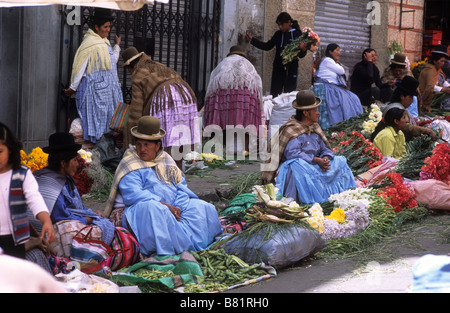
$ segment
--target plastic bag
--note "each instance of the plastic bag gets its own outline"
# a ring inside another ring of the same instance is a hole
[[[411,181],[410,184],[414,189],[416,193],[416,201],[425,204],[429,209],[446,210],[450,210],[450,186],[443,182],[433,179],[426,179],[428,180]]]
[[[325,240],[321,237],[317,231],[297,226],[293,226],[284,228],[274,229],[270,235],[270,239],[266,240],[265,238],[267,231],[264,227],[260,232],[248,238],[242,235],[245,231],[239,235],[225,243],[223,247],[228,254],[234,254],[247,263],[259,263],[261,262],[279,269],[295,263],[306,257],[319,251],[326,246]]]
[[[295,99],[298,92],[299,91],[295,91],[290,93],[282,94],[272,100],[273,104],[272,111],[270,117],[268,133],[269,131],[268,138],[269,139],[272,137],[282,125],[286,123],[292,115],[295,115],[296,110],[292,107],[292,103]]]
[[[101,277],[93,275],[86,274],[77,269],[68,274],[58,274],[55,276],[67,291],[75,293],[119,293],[119,288],[116,284],[111,281]]]

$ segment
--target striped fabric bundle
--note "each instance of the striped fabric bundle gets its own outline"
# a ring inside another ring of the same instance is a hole
[[[115,110],[110,123],[110,129],[117,132],[123,132],[123,131],[128,120],[129,109],[130,105],[126,103],[122,102],[120,102],[115,109]]]

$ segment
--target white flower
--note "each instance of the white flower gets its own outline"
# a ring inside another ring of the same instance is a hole
[[[80,153],[80,156],[84,159],[86,163],[91,163],[92,161],[92,153],[88,151],[83,150],[85,149],[80,149],[78,152],[79,155]]]

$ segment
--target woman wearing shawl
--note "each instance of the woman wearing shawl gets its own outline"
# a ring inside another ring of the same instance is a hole
[[[345,68],[339,63],[340,55],[340,49],[339,45],[333,43],[328,45],[325,51],[325,56],[322,60],[316,75],[313,90],[317,95],[323,94],[322,98],[321,115],[319,122],[322,129],[325,129],[340,122],[363,113],[361,102],[357,95],[346,89]]]
[[[215,237],[223,232],[216,209],[213,205],[199,199],[188,187],[181,171],[170,156],[162,148],[161,140],[167,134],[160,126],[160,120],[151,116],[145,116],[140,118],[137,125],[131,129],[131,133],[136,139],[136,145],[129,148],[126,152],[116,171],[111,191],[104,214],[109,217],[114,207],[125,206],[122,221],[122,226],[130,230],[136,237],[140,246],[140,251],[147,256],[154,254],[161,255],[174,255],[189,250],[195,251],[204,249],[213,242]]]
[[[450,84],[445,80],[447,79],[442,69],[443,65],[448,61],[447,47],[439,44],[431,53],[431,57],[428,64],[427,62],[420,73],[419,80],[419,89],[422,96],[422,112],[429,113],[433,104],[442,102],[443,100],[447,98],[450,93]]]
[[[291,117],[279,130],[279,135],[272,138],[269,147],[271,154],[267,162],[274,166],[267,171],[263,171],[262,178],[263,182],[273,182],[277,169],[276,185],[284,196],[292,198],[299,203],[320,203],[328,200],[329,196],[356,187],[354,177],[344,156],[334,156],[328,141],[318,123],[319,112],[318,107],[322,101],[310,90],[301,90],[297,95],[292,105],[297,110],[296,115]]]
[[[76,172],[78,166],[77,155],[81,145],[75,144],[74,137],[69,133],[59,132],[52,134],[49,138],[49,146],[44,148],[43,151],[49,154],[47,167],[37,171],[34,174],[39,185],[39,189],[50,212],[50,216],[53,224],[63,220],[75,220],[85,224],[91,224],[99,227],[102,232],[102,240],[109,245],[112,241],[115,229],[114,225],[110,220],[99,215],[83,205],[82,201],[73,178]]]
[[[124,62],[123,66],[131,72],[132,80],[132,98],[126,127],[123,133],[124,141],[124,147],[128,148],[130,144],[133,144],[133,137],[130,130],[137,125],[139,118],[143,116],[153,116],[159,119],[162,126],[168,132],[166,136],[162,141],[163,148],[167,151],[171,151],[171,147],[177,147],[190,146],[201,143],[200,131],[198,117],[197,99],[194,92],[187,82],[174,70],[160,63],[153,60],[143,52],[139,52],[135,47],[129,47],[123,52],[122,57]],[[182,158],[176,159],[177,164],[181,169],[182,163]]]
[[[262,96],[262,80],[252,64],[247,59],[247,55],[240,46],[233,46],[225,59],[221,61],[211,74],[205,98],[204,117],[204,128],[210,125],[217,126],[222,130],[225,131],[228,125],[235,127],[239,125],[249,130],[249,135],[253,136],[257,136],[261,125],[263,125],[263,117],[261,108]],[[237,151],[249,151],[249,137],[245,138],[245,148],[243,141],[240,147],[237,142],[236,147],[227,147],[227,154],[233,154]]]
[[[87,31],[79,48],[78,49],[74,58],[70,87],[64,91],[67,97],[75,94],[76,104],[77,110],[82,122],[83,134],[83,138],[88,141],[95,143],[101,138],[104,133],[108,132],[111,118],[118,103],[123,101],[123,97],[117,71],[117,64],[120,52],[120,36],[115,38],[116,43],[113,49],[108,39],[110,30],[112,17],[108,14],[109,10],[101,9],[96,9],[91,28]]]

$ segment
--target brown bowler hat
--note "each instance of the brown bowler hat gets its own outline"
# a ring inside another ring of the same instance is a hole
[[[141,56],[145,53],[144,52],[140,52],[139,54],[138,50],[134,47],[132,46],[128,48],[122,53],[122,57],[124,62],[122,66],[124,67],[129,65],[132,61]]]
[[[317,108],[321,103],[321,99],[315,96],[314,92],[311,90],[302,90],[297,93],[296,98],[292,103],[292,107],[298,110],[307,110]]]
[[[142,116],[138,121],[138,125],[131,129],[131,134],[135,137],[140,139],[149,140],[158,140],[163,138],[166,134],[165,130],[160,128],[160,121],[158,118],[151,116]]]

